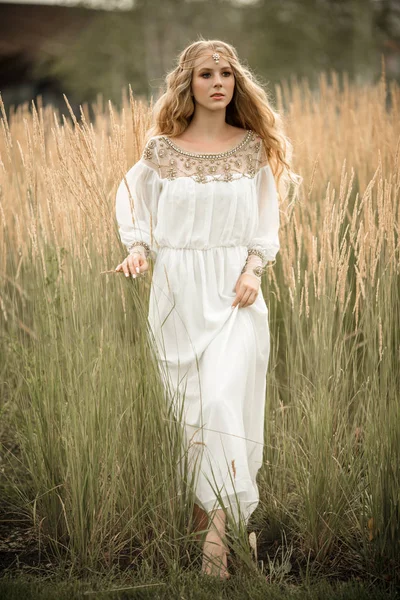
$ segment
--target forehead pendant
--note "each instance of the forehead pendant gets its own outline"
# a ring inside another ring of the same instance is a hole
[[[215,61],[216,64],[220,63],[219,62],[220,57],[219,52],[218,54],[217,52],[213,54],[212,57]]]

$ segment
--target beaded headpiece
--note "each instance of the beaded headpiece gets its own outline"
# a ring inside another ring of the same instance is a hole
[[[192,68],[193,58],[188,58],[186,59],[181,59],[179,63],[179,68],[183,70]],[[217,64],[219,63],[221,56],[226,56],[219,52],[215,52],[211,55],[215,62]],[[210,54],[206,53],[203,55],[205,60],[210,56]],[[228,62],[229,61],[229,57],[227,57]]]

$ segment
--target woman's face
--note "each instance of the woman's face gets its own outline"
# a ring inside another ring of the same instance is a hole
[[[211,55],[207,58],[203,55],[196,59],[193,71],[191,87],[195,102],[210,110],[218,110],[227,106],[231,100],[233,96],[235,84],[235,79],[233,71],[228,61],[221,56],[217,64]],[[222,95],[219,97],[211,97],[217,93]]]

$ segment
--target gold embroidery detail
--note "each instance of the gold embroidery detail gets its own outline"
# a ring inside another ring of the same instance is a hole
[[[253,133],[252,130],[248,130],[243,140],[234,148],[230,150],[220,153],[194,153],[184,150],[180,148],[174,144],[171,139],[166,136],[162,138],[166,143],[179,153],[179,154],[192,157],[197,159],[202,158],[214,160],[232,155],[246,145]]]
[[[264,263],[267,261],[266,252],[262,247],[258,246],[259,247],[254,246],[248,248],[248,257],[252,254],[257,255],[262,261]]]
[[[146,259],[151,253],[151,249],[149,244],[142,240],[137,240],[129,244],[128,249],[128,251],[131,255],[134,251],[134,247],[139,246],[143,246],[145,253]]]
[[[156,136],[149,141],[142,156],[156,166],[161,179],[173,180],[182,177],[189,177],[199,183],[206,183],[210,181],[220,181],[229,182],[241,178],[254,178],[259,169],[267,163],[263,143],[254,131],[248,130],[246,136],[236,148],[222,153],[212,154],[191,153],[179,148],[166,136]]]
[[[153,156],[153,150],[156,144],[156,141],[153,139],[149,141],[144,150],[143,154],[143,158],[147,160],[151,160]]]
[[[167,178],[171,180],[176,178],[177,173],[175,169],[171,168],[167,171]]]

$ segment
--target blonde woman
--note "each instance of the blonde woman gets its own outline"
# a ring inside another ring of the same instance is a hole
[[[115,269],[134,278],[148,271],[148,257],[155,259],[148,316],[164,371],[184,402],[184,418],[187,446],[197,467],[195,516],[196,530],[206,530],[203,548],[203,572],[225,578],[229,577],[225,528],[227,512],[246,523],[260,500],[255,476],[262,464],[266,377],[270,346],[267,306],[260,290],[262,272],[280,249],[278,189],[284,193],[293,174],[290,167],[290,143],[283,133],[281,119],[271,106],[266,93],[248,69],[242,66],[234,47],[221,41],[200,40],[188,46],[179,56],[177,66],[166,76],[166,90],[154,106],[154,125],[149,132],[141,158],[129,171],[119,186],[116,199],[116,213],[121,239],[130,254]]]

